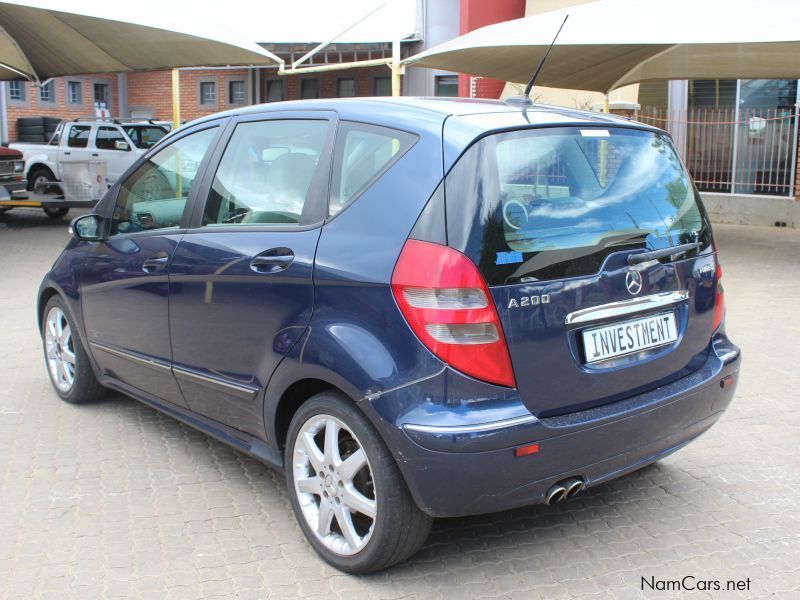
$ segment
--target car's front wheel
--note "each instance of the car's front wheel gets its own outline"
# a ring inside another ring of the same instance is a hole
[[[104,389],[97,380],[93,371],[86,352],[76,331],[74,322],[68,314],[59,296],[53,296],[45,306],[42,330],[43,346],[48,373],[55,390],[63,400],[76,404],[94,401],[102,395]]]
[[[392,456],[380,437],[361,411],[349,400],[337,393],[325,392],[315,396],[302,405],[292,419],[287,440],[285,460],[287,481],[292,507],[306,537],[321,557],[337,568],[350,573],[364,573],[382,569],[407,559],[418,550],[427,538],[432,522],[415,504]]]

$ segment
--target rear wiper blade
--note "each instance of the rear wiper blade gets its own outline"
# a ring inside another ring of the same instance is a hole
[[[670,247],[658,250],[649,251],[628,255],[628,263],[632,266],[653,260],[657,260],[665,257],[682,255],[692,250],[700,248],[702,244],[698,242],[691,243]]]

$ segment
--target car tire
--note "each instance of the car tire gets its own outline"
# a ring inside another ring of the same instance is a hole
[[[46,368],[54,389],[61,399],[72,404],[82,404],[96,401],[101,397],[105,390],[98,381],[72,319],[59,296],[53,296],[46,305],[43,313],[41,334]]]
[[[48,217],[54,220],[58,220],[64,217],[69,212],[69,208],[65,207],[52,207],[44,206],[43,210]]]
[[[286,477],[290,501],[299,524],[310,544],[322,558],[337,569],[350,573],[365,573],[380,570],[403,561],[415,553],[427,539],[433,519],[421,511],[414,501],[393,457],[377,432],[358,407],[341,393],[324,392],[312,397],[299,408],[290,424],[285,452]],[[330,433],[336,433],[335,451],[327,451],[325,440]],[[364,512],[351,510],[354,505],[373,513],[372,518]],[[347,458],[353,459],[348,467]]]
[[[37,166],[30,169],[28,174],[27,185],[27,191],[32,192],[34,191],[37,184],[37,180],[54,181],[56,180],[55,176],[49,168],[42,166]],[[49,186],[55,190],[56,186]]]

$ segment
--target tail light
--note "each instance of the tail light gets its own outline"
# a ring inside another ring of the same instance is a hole
[[[724,291],[722,283],[722,268],[718,261],[716,261],[716,288],[714,312],[713,325],[712,332],[716,332],[722,323],[725,314]]]
[[[503,386],[515,387],[515,380],[507,346],[497,312],[485,281],[473,262],[460,252],[443,245],[415,240],[408,240],[403,248],[392,277],[392,290],[398,306],[415,334],[432,353],[454,368],[472,377]]]

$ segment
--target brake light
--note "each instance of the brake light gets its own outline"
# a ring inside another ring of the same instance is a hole
[[[515,387],[515,381],[508,350],[499,318],[486,283],[474,263],[462,253],[443,245],[409,239],[404,246],[392,276],[392,290],[398,306],[415,334],[432,353],[454,368],[472,377],[503,386]]]
[[[725,314],[724,291],[721,279],[722,279],[722,267],[716,259],[716,288],[714,312],[713,325],[712,331],[715,333],[722,323]]]

